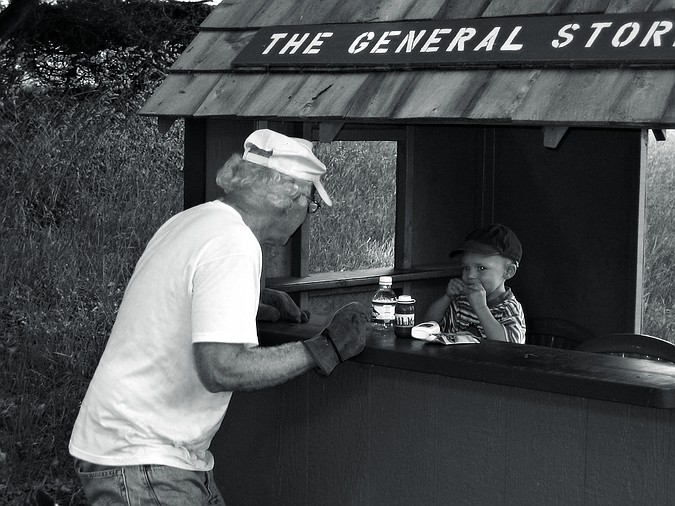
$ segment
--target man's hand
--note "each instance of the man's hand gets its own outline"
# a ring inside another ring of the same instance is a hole
[[[280,319],[297,323],[305,322],[309,320],[309,312],[300,310],[300,309],[286,292],[281,291],[268,288],[263,288],[261,292],[261,302],[257,317],[258,320],[267,321],[276,321]]]
[[[338,364],[360,353],[364,349],[366,340],[367,326],[370,314],[363,305],[353,302],[339,309],[334,315],[327,327],[322,333],[302,342],[305,346],[316,363],[320,372],[325,375],[329,375]]]

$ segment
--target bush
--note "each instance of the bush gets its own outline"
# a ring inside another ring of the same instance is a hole
[[[172,214],[182,209],[182,132],[178,125],[162,138],[152,124],[152,120],[125,114],[104,96],[80,102],[64,97],[42,96],[20,101],[2,111],[0,146],[0,187],[3,217],[0,299],[0,360],[3,366],[0,376],[0,496],[12,493],[2,488],[8,483],[32,485],[48,482],[54,495],[68,497],[77,484],[66,446],[77,411],[113,323],[123,290],[136,262],[152,233]]]

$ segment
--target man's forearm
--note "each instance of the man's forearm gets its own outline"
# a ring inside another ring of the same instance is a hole
[[[220,391],[253,391],[281,384],[305,373],[316,366],[314,361],[303,344],[299,342],[295,342],[271,347],[249,347],[216,343],[196,343],[195,356],[200,377],[207,389],[213,392]]]

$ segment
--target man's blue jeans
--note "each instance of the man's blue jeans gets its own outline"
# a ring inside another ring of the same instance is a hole
[[[115,467],[101,466],[76,459],[75,466],[86,496],[92,506],[106,505],[115,506],[142,506],[151,505],[160,506],[225,505],[224,501],[215,484],[212,471],[200,472],[159,465],[146,465]]]

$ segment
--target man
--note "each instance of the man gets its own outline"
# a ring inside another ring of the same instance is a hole
[[[339,363],[363,351],[368,313],[360,304],[349,304],[336,313],[325,332],[306,341],[271,347],[258,347],[256,325],[262,265],[261,244],[284,244],[317,206],[314,190],[328,206],[332,203],[319,179],[327,168],[313,155],[310,141],[288,137],[269,130],[257,130],[245,140],[243,156],[233,155],[218,172],[217,182],[225,194],[221,199],[196,206],[169,219],[154,235],[137,264],[124,295],[111,335],[83,402],[68,446],[88,499],[93,504],[156,504],[169,505],[224,504],[212,477],[213,457],[208,448],[222,421],[233,391],[255,390],[281,384],[316,367],[325,376]]]

